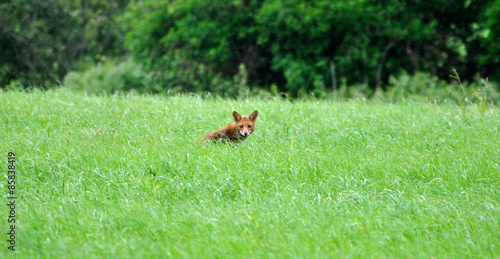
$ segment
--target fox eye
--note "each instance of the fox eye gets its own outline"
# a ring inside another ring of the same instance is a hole
[[[248,128],[252,128],[252,126],[248,126]]]
[[[241,125],[238,127],[243,128],[243,126]]]

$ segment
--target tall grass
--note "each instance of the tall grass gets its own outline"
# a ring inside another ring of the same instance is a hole
[[[93,96],[61,90],[45,92],[0,92],[0,143],[2,155],[13,150],[18,158],[18,237],[17,257],[62,258],[111,258],[290,257],[312,258],[317,257],[463,258],[500,257],[500,117],[494,106],[488,114],[471,109],[465,115],[457,105],[414,102],[393,104],[374,101],[300,101],[290,102],[274,99],[229,100],[194,96],[155,96],[133,95]],[[256,132],[240,145],[199,145],[202,136],[230,122],[233,109],[245,115],[259,109]],[[1,230],[7,231],[7,207],[3,206],[4,219],[0,219]],[[3,243],[0,257],[13,256]],[[6,198],[6,181],[1,181],[0,189]]]

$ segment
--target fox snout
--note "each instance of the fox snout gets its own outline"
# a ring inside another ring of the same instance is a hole
[[[244,137],[245,137],[249,136],[252,132],[253,131],[242,131],[238,132]]]

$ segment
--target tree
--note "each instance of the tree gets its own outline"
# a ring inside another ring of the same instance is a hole
[[[485,25],[485,29],[480,32],[483,37],[482,46],[486,48],[485,52],[481,54],[480,60],[480,64],[483,70],[484,76],[492,78],[500,81],[500,46],[499,42],[500,36],[500,0],[495,0],[487,9],[486,7],[481,18]]]
[[[104,55],[109,56],[123,54],[123,45],[118,32],[114,25],[114,16],[120,10],[124,10],[129,0],[115,1],[88,1],[23,0],[19,1],[8,0],[0,2],[0,46],[2,50],[0,54],[0,86],[4,86],[12,80],[18,80],[24,85],[47,86],[56,84],[71,69],[75,68],[78,61],[85,57],[92,62]]]

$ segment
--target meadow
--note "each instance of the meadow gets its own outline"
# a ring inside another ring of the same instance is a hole
[[[62,90],[24,92],[0,90],[0,119],[1,175],[0,190],[4,199],[0,216],[1,233],[9,231],[7,199],[7,154],[14,151],[16,159],[16,252],[8,251],[7,234],[1,240],[0,257],[33,258],[310,258],[499,258],[500,253],[500,116],[496,105],[482,110],[474,106],[411,101],[394,103],[364,100],[335,101],[297,100],[292,102],[276,98],[254,98],[235,100],[185,95],[161,96],[131,94],[93,95]],[[199,145],[202,136],[231,122],[233,109],[246,116],[256,109],[259,113],[255,132],[241,145]]]

